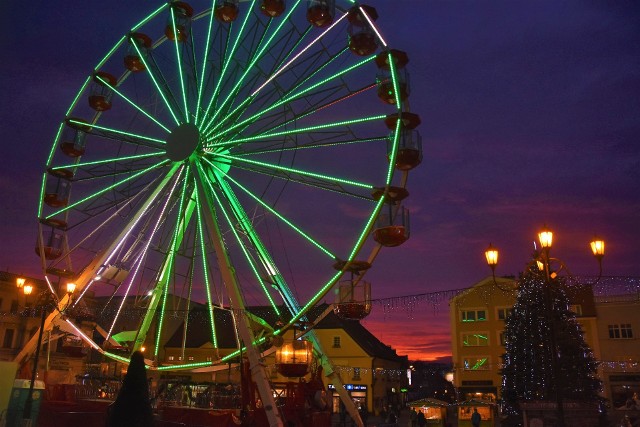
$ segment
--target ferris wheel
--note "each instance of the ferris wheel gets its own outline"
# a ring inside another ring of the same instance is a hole
[[[247,306],[270,306],[275,313],[288,312],[281,329],[269,333],[277,335],[305,317],[309,310],[337,291],[336,313],[351,318],[364,318],[370,309],[365,300],[354,300],[355,292],[382,246],[398,246],[409,237],[408,213],[402,207],[408,172],[421,162],[420,119],[408,109],[409,85],[406,53],[391,48],[377,28],[377,10],[348,0],[217,0],[206,2],[165,2],[125,33],[90,73],[65,114],[47,159],[38,212],[39,237],[35,248],[48,282],[74,281],[78,290],[74,305],[91,293],[109,296],[104,325],[107,344],[120,317],[128,315],[124,300],[135,297],[143,309],[133,350],[146,345],[158,368],[185,369],[157,360],[168,311],[167,295],[179,296],[184,312],[197,301],[206,303],[213,332],[216,310],[232,309],[245,345],[255,340],[243,314]],[[225,362],[220,359],[192,365],[198,367]],[[102,349],[104,355],[120,360],[120,356]],[[148,334],[153,322],[156,333]]]

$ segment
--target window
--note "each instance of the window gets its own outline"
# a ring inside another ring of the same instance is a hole
[[[570,305],[568,310],[574,313],[578,316],[581,316],[582,314],[582,309],[581,305]]]
[[[3,301],[2,297],[1,299],[0,297],[0,312],[2,311]]]
[[[340,336],[334,336],[333,341],[333,348],[340,348],[341,346],[341,340]]]
[[[207,356],[206,359],[206,361],[212,361],[212,356]]]
[[[613,324],[608,326],[609,334],[609,338],[614,339],[629,339],[633,338],[633,334],[631,324]]]
[[[13,329],[6,329],[3,342],[3,348],[12,348],[13,341],[14,331]]]
[[[168,360],[171,361],[175,360],[174,359],[174,356],[168,356]]]
[[[18,312],[18,300],[12,300],[11,305],[10,311],[11,313],[15,313]]]
[[[353,376],[352,380],[359,380],[361,379],[360,374],[360,368],[353,368]]]
[[[499,340],[501,346],[505,346],[506,344],[506,338],[505,333],[504,331],[500,331],[498,334]]]
[[[497,315],[498,319],[504,321],[512,314],[513,310],[513,308],[499,308],[497,311]]]
[[[488,337],[488,333],[462,333],[462,345],[466,347],[467,346],[489,346]]]
[[[188,360],[190,361],[194,361],[194,356],[188,356]]]
[[[486,311],[484,310],[464,310],[461,312],[462,318],[462,322],[487,321],[486,320]]]
[[[476,357],[469,357],[463,359],[463,366],[464,370],[490,370],[489,356],[478,356]]]

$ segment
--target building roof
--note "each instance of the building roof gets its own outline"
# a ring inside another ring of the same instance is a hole
[[[357,320],[348,320],[339,318],[332,311],[317,324],[314,329],[342,329],[370,356],[401,363],[407,360],[407,356],[398,356],[395,350],[383,343],[378,339]],[[208,309],[204,306],[198,306],[190,311],[185,347],[190,348],[200,348],[213,342],[212,332],[208,315]],[[214,322],[216,326],[216,337],[219,348],[237,348],[235,324],[228,309],[214,309]],[[262,319],[270,325],[275,328],[278,322],[288,322],[291,317],[287,310],[283,307],[281,311],[282,315],[278,316],[273,308],[268,306],[246,307],[252,314]],[[176,331],[168,340],[165,347],[182,347],[184,332],[184,323]],[[326,304],[321,304],[308,312],[308,318],[312,321],[322,314],[330,306]],[[257,323],[254,329],[258,329]]]

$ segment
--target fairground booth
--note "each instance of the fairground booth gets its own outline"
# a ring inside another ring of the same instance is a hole
[[[449,404],[443,401],[431,398],[426,398],[414,401],[407,404],[408,407],[417,412],[422,412],[426,420],[427,426],[446,426],[447,414],[447,408]]]
[[[472,427],[471,416],[476,408],[481,417],[481,425],[486,426],[493,426],[498,425],[496,421],[498,408],[494,402],[478,399],[473,399],[456,404],[458,407],[458,427]]]

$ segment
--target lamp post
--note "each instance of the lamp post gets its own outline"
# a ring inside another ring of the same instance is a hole
[[[31,417],[33,402],[33,392],[37,374],[40,349],[42,342],[43,332],[45,320],[47,313],[47,306],[54,303],[54,308],[62,313],[68,307],[68,303],[62,310],[59,309],[57,296],[47,290],[43,290],[38,296],[35,304],[40,307],[41,314],[40,325],[37,342],[36,349],[34,356],[34,361],[29,390],[23,410],[22,425],[25,427],[32,427],[32,421]],[[26,298],[31,295],[34,289],[32,285],[26,283],[26,279],[20,278],[17,281],[17,287],[22,290]],[[74,283],[67,283],[66,287],[66,291],[69,296],[69,302],[76,286]]]
[[[544,284],[543,288],[544,308],[550,330],[549,337],[549,345],[551,356],[551,364],[554,380],[553,386],[555,391],[555,395],[557,415],[557,425],[561,427],[565,426],[564,408],[562,391],[560,385],[562,380],[560,373],[560,351],[557,340],[554,313],[554,303],[551,291],[552,280],[554,280],[562,269],[568,270],[562,261],[555,258],[551,258],[550,253],[553,243],[553,232],[545,227],[537,234],[541,249],[536,255],[532,262],[535,262],[539,271],[544,272]],[[590,244],[594,256],[597,260],[599,264],[599,273],[596,283],[600,278],[602,274],[602,260],[605,246],[604,241],[596,237]],[[488,249],[485,252],[487,263],[492,270],[495,283],[495,270],[498,260],[498,254],[496,249],[490,244]],[[558,271],[553,271],[551,266],[552,260],[560,264]]]

